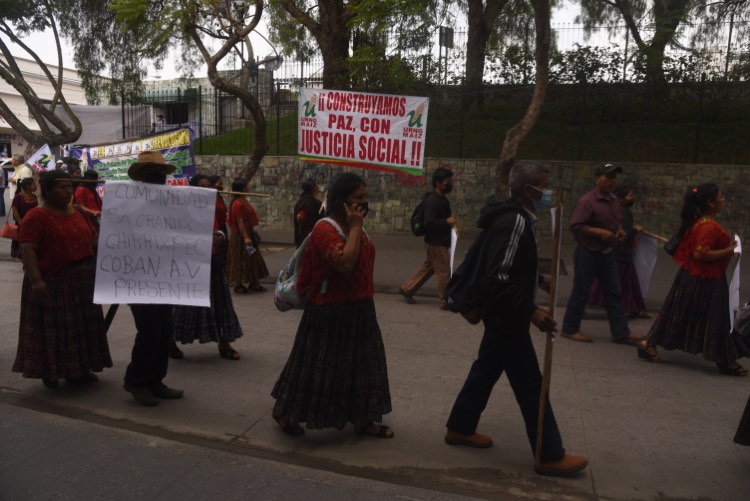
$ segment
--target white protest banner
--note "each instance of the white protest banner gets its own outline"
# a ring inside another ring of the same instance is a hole
[[[77,146],[70,149],[70,155],[82,162],[81,166],[83,170],[96,170],[100,178],[107,181],[128,179],[128,169],[136,160],[139,153],[146,150],[158,150],[163,154],[167,163],[175,166],[176,170],[167,184],[188,185],[188,178],[196,174],[193,145],[194,135],[192,130],[186,128],[128,140],[114,144]]]
[[[734,239],[737,243],[727,268],[727,273],[730,278],[729,287],[729,301],[730,327],[730,334],[734,327],[735,315],[740,306],[740,266],[742,251],[741,240],[739,236],[735,234]]]
[[[128,181],[109,181],[107,185],[107,195],[103,202],[97,261],[94,300],[95,304],[173,304],[199,306],[209,306],[210,270],[216,191],[208,188],[157,185]]]
[[[558,257],[558,262],[556,267],[552,263],[552,270],[556,269],[555,277],[551,277],[554,281],[556,289],[551,299],[553,300],[552,309],[552,316],[557,322],[558,318],[557,298],[558,298],[557,290],[559,290],[559,283],[560,271],[559,258],[561,250],[562,234],[562,229],[563,207],[550,207],[550,214],[552,235],[558,235],[557,242],[553,241],[553,245],[557,247],[556,254]],[[560,224],[560,228],[556,227]]]
[[[658,240],[653,236],[640,232],[636,235],[632,258],[634,267],[637,275],[642,295],[645,298],[647,294],[650,282],[657,259],[658,249]]]
[[[458,235],[457,231],[455,227],[451,227],[451,244],[449,252],[450,260],[450,275],[452,276],[454,269],[454,265],[455,255],[457,247]]]
[[[50,147],[46,143],[28,158],[27,164],[37,171],[40,172],[44,172],[48,170],[54,170],[55,165]]]
[[[423,97],[402,96],[322,89],[301,88],[299,102],[298,153],[301,160],[384,170],[400,171],[416,175],[423,175],[424,157],[429,98]]]

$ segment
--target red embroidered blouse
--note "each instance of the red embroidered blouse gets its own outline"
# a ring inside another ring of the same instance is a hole
[[[223,230],[227,223],[227,207],[222,197],[217,194],[216,203],[214,229],[223,231]]]
[[[43,278],[51,276],[73,263],[94,256],[93,242],[96,235],[91,225],[78,210],[73,210],[73,214],[65,215],[53,214],[40,206],[31,210],[24,218],[23,223],[19,229],[19,242],[24,243],[30,243],[37,244],[38,262],[40,272]]]
[[[76,189],[74,196],[74,200],[75,204],[96,212],[101,212],[102,208],[102,200],[88,189],[81,186]]]
[[[230,207],[228,221],[229,228],[234,232],[239,232],[239,228],[237,225],[238,219],[243,219],[248,231],[259,224],[259,218],[253,206],[246,200],[239,198],[232,201]]]
[[[699,219],[691,228],[687,230],[675,253],[674,260],[684,268],[692,275],[702,278],[717,278],[724,274],[729,261],[729,257],[724,258],[713,261],[702,261],[695,259],[693,254],[697,250],[707,251],[727,248],[731,244],[732,239],[728,232],[715,220],[703,217]]]
[[[374,291],[373,278],[375,255],[375,248],[370,239],[362,231],[359,257],[351,273],[340,273],[332,266],[342,257],[345,241],[332,225],[324,221],[315,226],[305,250],[298,280],[298,285],[301,295],[312,291],[309,301],[316,305],[342,303],[372,298]],[[341,228],[348,237],[349,228]],[[323,283],[327,278],[327,282],[323,288]]]

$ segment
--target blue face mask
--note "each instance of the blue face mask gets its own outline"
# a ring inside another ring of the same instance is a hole
[[[535,209],[537,213],[545,210],[551,207],[553,200],[554,194],[553,190],[545,189],[541,189],[534,186],[529,185],[534,189],[542,193],[541,199],[534,201]]]

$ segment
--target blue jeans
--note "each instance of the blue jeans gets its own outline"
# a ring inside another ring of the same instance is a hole
[[[595,277],[598,278],[605,296],[607,312],[612,339],[625,339],[630,333],[627,316],[624,311],[623,300],[616,261],[613,252],[606,254],[590,251],[578,245],[574,254],[574,262],[575,272],[573,288],[568,301],[562,327],[562,334],[574,334],[580,331],[581,320],[589,294],[589,290]]]

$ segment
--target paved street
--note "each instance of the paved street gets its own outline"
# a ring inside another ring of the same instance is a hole
[[[121,387],[135,331],[128,307],[121,308],[108,335],[115,366],[100,374],[100,383],[85,389],[63,384],[55,392],[10,372],[17,340],[21,271],[20,263],[0,260],[0,411],[3,420],[0,458],[5,466],[0,477],[0,499],[118,499],[121,490],[130,488],[143,499],[199,499],[218,496],[227,499],[352,499],[396,497],[437,500],[459,495],[496,499],[680,499],[745,500],[750,486],[750,449],[731,442],[750,389],[750,378],[720,377],[712,363],[678,352],[661,352],[667,364],[648,364],[637,360],[635,347],[611,344],[602,311],[592,310],[582,329],[596,339],[593,344],[577,344],[561,338],[555,344],[551,397],[567,450],[590,458],[586,473],[568,480],[536,476],[518,408],[505,378],[498,383],[478,429],[494,437],[495,446],[485,450],[451,447],[443,444],[444,422],[473,360],[481,334],[480,328],[467,324],[460,316],[438,310],[436,298],[418,296],[418,305],[408,306],[393,291],[422,260],[422,246],[417,238],[373,236],[378,250],[375,301],[387,351],[394,410],[385,420],[395,428],[395,440],[355,436],[353,430],[308,432],[305,437],[291,438],[280,432],[271,418],[272,399],[269,394],[291,348],[300,312],[279,313],[273,306],[271,292],[233,297],[246,335],[234,344],[243,357],[237,362],[220,359],[214,344],[184,346],[185,360],[171,361],[167,384],[185,389],[187,397],[151,408],[140,407]],[[662,255],[646,303],[657,308],[674,276],[675,266]],[[268,267],[277,271],[292,251],[284,245],[269,243]],[[650,320],[635,320],[633,332],[646,333]],[[570,289],[570,277],[562,277],[561,305]],[[265,242],[286,242],[284,235],[266,232]],[[161,477],[145,473],[151,463],[164,469]],[[536,351],[542,356],[544,337],[535,332]],[[570,247],[564,248],[563,258],[570,264]],[[7,242],[0,243],[0,254],[7,256]],[[434,294],[434,282],[430,282],[424,293]],[[29,474],[41,468],[40,478]]]

